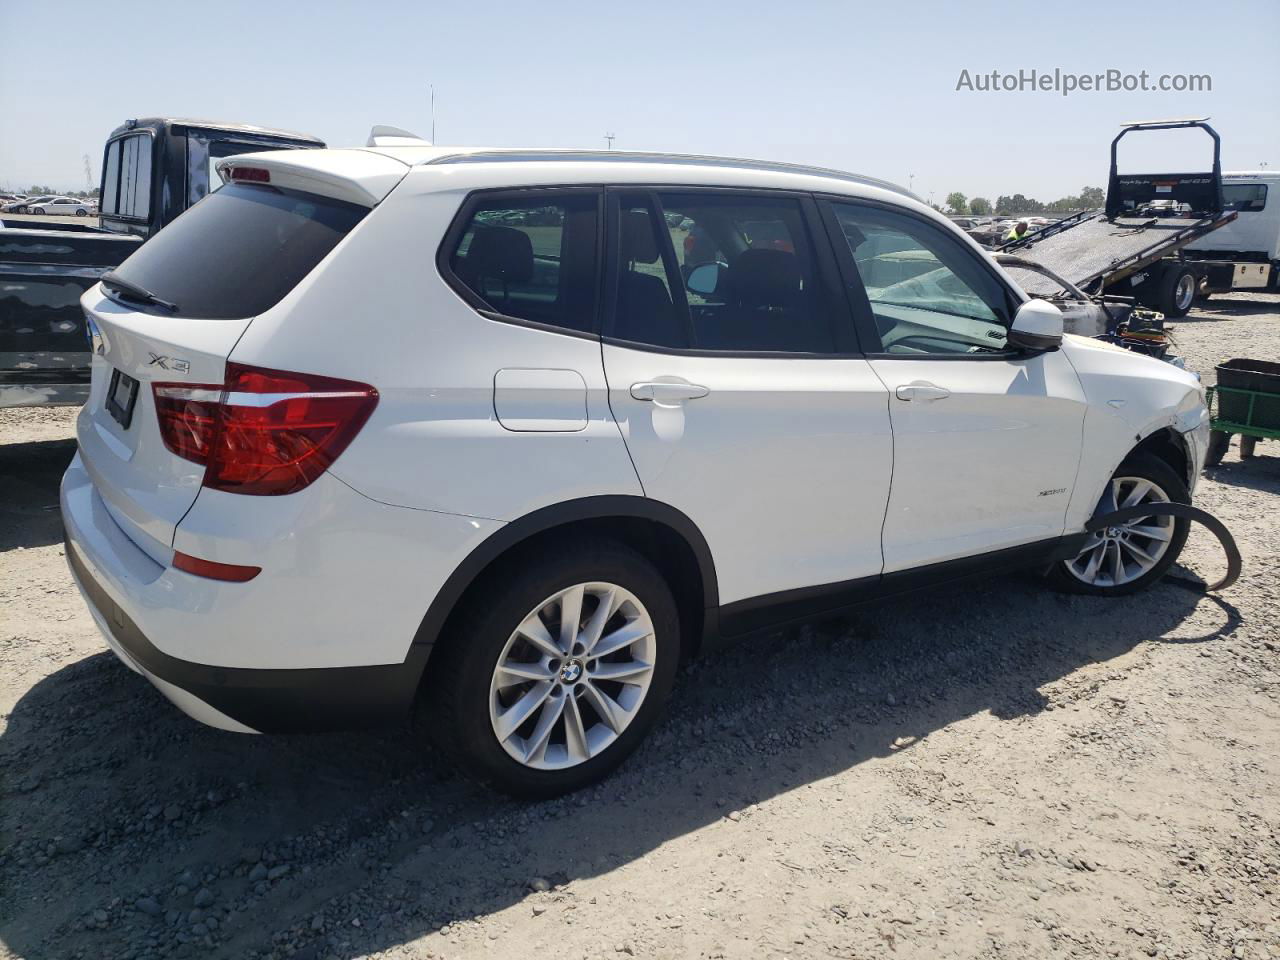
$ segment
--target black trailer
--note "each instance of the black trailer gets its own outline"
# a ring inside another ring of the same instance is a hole
[[[1237,218],[1237,211],[1224,209],[1221,174],[1220,137],[1203,119],[1126,123],[1111,144],[1111,163],[1105,210],[1080,213],[997,248],[1001,253],[1011,253],[1041,264],[1068,279],[1086,293],[1130,296],[1172,318],[1187,314],[1205,280],[1205,267],[1182,256],[1184,247]],[[1187,173],[1119,174],[1116,147],[1128,132],[1165,129],[1202,128],[1213,140],[1213,163],[1211,171]],[[1046,286],[1044,290],[1027,288],[1032,295],[1055,293]]]

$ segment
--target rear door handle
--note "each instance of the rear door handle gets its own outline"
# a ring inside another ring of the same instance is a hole
[[[917,381],[907,384],[898,386],[895,391],[896,396],[901,400],[908,401],[932,401],[946,398],[950,396],[950,390],[924,381]]]
[[[650,401],[663,406],[677,405],[682,401],[706,397],[710,392],[708,387],[681,381],[646,381],[633,384],[630,389],[631,396],[638,400]]]

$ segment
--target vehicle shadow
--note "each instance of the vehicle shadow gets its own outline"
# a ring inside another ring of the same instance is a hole
[[[1190,314],[1181,318],[1169,318],[1167,322],[1173,325],[1188,323],[1220,321],[1243,317],[1275,313],[1280,303],[1274,297],[1269,299],[1265,298],[1237,298],[1227,299],[1215,298],[1207,301],[1201,300],[1196,302]]]
[[[0,552],[20,546],[26,548],[48,545],[63,539],[58,497],[60,478],[76,452],[76,441],[72,439],[0,444]]]
[[[1168,584],[1120,602],[1053,594],[1031,577],[1007,577],[862,611],[850,619],[750,639],[697,661],[682,673],[668,719],[621,771],[598,788],[555,801],[520,804],[466,783],[404,731],[313,737],[247,737],[204,728],[182,716],[141,678],[102,653],[61,668],[33,686],[16,705],[0,738],[0,822],[5,840],[0,857],[0,940],[20,957],[155,956],[275,956],[356,958],[510,906],[528,895],[532,877],[558,885],[610,872],[730,813],[877,758],[902,756],[913,742],[983,711],[1001,718],[1033,718],[1082,694],[1066,678],[1087,665],[1113,660],[1150,641],[1204,642],[1232,633],[1240,617],[1229,607],[1204,632],[1187,637],[1188,615],[1201,597]],[[199,889],[206,887],[213,904],[196,907]]]
[[[1246,487],[1264,492],[1280,495],[1280,441],[1259,440],[1254,458],[1239,459],[1239,437],[1235,437],[1225,459],[1218,465],[1206,468],[1205,475],[1216,482],[1232,486]]]

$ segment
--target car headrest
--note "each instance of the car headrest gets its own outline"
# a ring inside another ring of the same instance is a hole
[[[728,271],[727,286],[730,299],[737,304],[750,307],[773,306],[787,306],[793,303],[802,286],[802,277],[796,255],[790,252],[762,248],[745,250],[734,259]]]
[[[850,223],[842,223],[842,229],[851,250],[856,252],[858,248],[867,240],[866,234],[856,226]]]
[[[659,251],[650,217],[646,211],[630,210],[622,212],[621,227],[621,244],[624,261],[650,264],[659,261]]]
[[[466,255],[466,267],[474,276],[499,279],[509,282],[520,282],[532,279],[534,272],[534,259],[531,241],[527,234],[515,228],[499,226],[481,225],[476,228]]]

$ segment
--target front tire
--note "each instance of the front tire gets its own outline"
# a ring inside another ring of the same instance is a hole
[[[1049,574],[1051,584],[1062,591],[1100,596],[1120,596],[1144,590],[1160,579],[1176,561],[1184,546],[1189,532],[1190,520],[1181,517],[1151,516],[1106,528],[1092,535],[1077,557],[1054,564]],[[1191,503],[1185,481],[1164,461],[1147,453],[1134,453],[1122,463],[1108,483],[1093,516],[1100,516],[1126,506],[1160,502]]]
[[[462,611],[429,665],[423,712],[432,740],[468,775],[503,792],[520,797],[545,798],[576,790],[603,779],[635,749],[661,714],[672,688],[680,656],[679,618],[672,593],[664,578],[647,559],[619,542],[598,539],[559,541],[553,550],[523,553],[500,565],[472,589]]]

